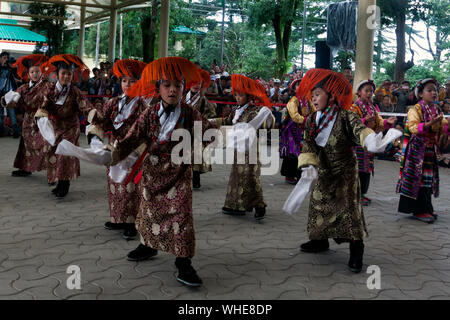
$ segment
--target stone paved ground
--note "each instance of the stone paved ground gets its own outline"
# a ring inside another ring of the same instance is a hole
[[[236,218],[224,215],[220,212],[224,200],[230,166],[214,165],[214,174],[202,175],[202,190],[194,192],[194,211],[197,236],[197,253],[193,262],[204,282],[203,288],[193,290],[180,285],[175,278],[176,273],[173,256],[162,252],[153,260],[136,263],[125,260],[126,253],[137,246],[137,241],[126,242],[119,231],[108,231],[102,227],[108,216],[105,169],[82,162],[82,176],[72,184],[70,193],[65,200],[56,200],[50,193],[44,173],[38,173],[26,178],[15,178],[10,175],[18,141],[3,137],[0,141],[0,282],[0,299],[449,299],[450,295],[450,196],[450,170],[441,168],[441,197],[434,201],[435,209],[442,214],[436,223],[428,225],[395,212],[399,197],[394,192],[398,168],[397,162],[376,161],[376,174],[371,186],[372,205],[365,212],[370,237],[366,241],[365,268],[369,265],[379,265],[381,272],[381,289],[368,290],[366,283],[369,273],[352,274],[347,269],[348,245],[337,246],[333,241],[330,252],[313,255],[299,252],[299,246],[306,238],[306,203],[298,214],[291,216],[282,212],[281,207],[293,187],[284,183],[279,175],[262,177],[264,194],[268,207],[267,219],[256,223],[251,215]],[[81,269],[81,290],[69,290],[65,284],[69,276],[66,272],[69,265],[78,265]]]

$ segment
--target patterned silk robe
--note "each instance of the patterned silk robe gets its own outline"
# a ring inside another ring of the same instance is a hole
[[[245,164],[237,164],[237,152],[235,149],[234,154],[234,162],[232,166],[229,180],[225,202],[225,207],[235,210],[246,211],[251,211],[255,208],[262,208],[267,206],[264,201],[260,178],[261,172],[261,166],[258,153],[257,164],[250,164],[250,157],[249,152],[245,152]],[[258,113],[260,108],[250,103],[236,122],[250,122]],[[223,125],[233,125],[232,119],[235,117],[236,109],[234,109],[227,118],[223,119]],[[263,124],[262,128],[266,128],[266,124]],[[272,125],[276,122],[272,119]]]
[[[207,98],[203,94],[197,99],[191,99],[195,101],[187,104],[189,104],[198,111],[199,111],[204,118],[209,119],[216,117],[216,104],[209,102]],[[211,164],[208,164],[204,160],[202,164],[195,164],[193,161],[193,171],[197,171],[201,173],[205,173],[213,170],[212,169]],[[210,152],[208,148],[206,148],[206,156],[210,156]],[[210,163],[210,157],[207,161]],[[189,93],[190,95],[194,95],[190,92]]]
[[[106,102],[98,111],[93,118],[87,134],[95,134],[102,140],[108,136],[112,145],[114,141],[123,139],[134,123],[138,118],[140,114],[144,112],[148,105],[142,98],[136,98],[133,106],[133,110],[129,116],[124,120],[119,128],[115,129],[114,122],[119,113],[124,111],[124,106],[119,112],[119,103],[121,98],[115,97]],[[131,180],[126,186],[122,183],[116,183],[109,177],[110,167],[108,166],[106,171],[108,187],[108,197],[110,209],[110,218],[112,223],[134,223],[139,205],[139,197],[138,186]],[[127,102],[134,100],[127,97]]]
[[[50,183],[56,182],[62,180],[72,180],[77,178],[80,174],[80,163],[78,159],[74,157],[64,156],[55,154],[57,146],[64,138],[78,147],[79,143],[80,127],[80,116],[83,115],[87,117],[89,122],[96,111],[87,99],[75,85],[71,84],[68,93],[67,97],[62,105],[57,105],[58,90],[55,83],[46,82],[39,93],[43,99],[38,111],[36,112],[35,117],[48,116],[54,129],[56,138],[55,142],[55,146],[51,147],[47,154],[48,158],[47,178]]]
[[[367,232],[362,207],[360,201],[361,195],[356,156],[352,148],[357,145],[363,145],[365,138],[374,131],[365,127],[357,114],[347,110],[339,110],[334,124],[327,142],[324,147],[318,146],[310,134],[311,122],[315,121],[316,113],[308,117],[305,128],[304,143],[302,151],[299,157],[299,167],[315,166],[318,170],[318,179],[311,193],[309,208],[308,225],[307,229],[310,239],[315,240],[331,238],[339,238],[351,240],[360,240],[367,236]]]
[[[22,127],[22,135],[20,140],[19,147],[14,162],[14,167],[24,171],[33,172],[44,170],[47,167],[46,156],[51,147],[41,135],[38,126],[34,120],[34,116],[38,108],[43,103],[43,96],[38,94],[45,84],[44,80],[39,82],[30,88],[30,83],[24,84],[15,91],[20,94],[20,98],[16,106],[22,106],[25,111]]]
[[[183,163],[177,164],[171,161],[171,153],[173,148],[181,142],[175,141],[167,141],[157,142],[161,127],[158,115],[159,103],[149,107],[140,115],[124,138],[120,139],[113,153],[113,158],[124,159],[135,149],[143,143],[146,143],[148,153],[142,164],[143,172],[142,179],[139,184],[139,206],[136,221],[136,227],[141,236],[141,240],[145,245],[155,249],[169,252],[178,257],[193,257],[195,252],[195,237],[192,207],[192,165]],[[181,103],[181,114],[174,129],[184,129],[188,131],[193,139],[194,121],[202,121],[202,132],[214,127],[207,119],[203,118],[199,112],[186,104]]]

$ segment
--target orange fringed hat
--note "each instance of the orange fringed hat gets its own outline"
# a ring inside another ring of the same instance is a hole
[[[126,77],[134,79],[139,80],[145,67],[147,64],[141,61],[130,59],[123,59],[115,62],[113,68],[113,74],[118,78]]]
[[[198,69],[202,78],[201,83],[202,81],[202,85],[201,90],[203,90],[209,87],[211,82],[211,77],[209,72],[203,69],[199,69],[201,68]],[[194,86],[200,82],[196,82],[190,81],[192,82],[187,83],[186,88],[187,89],[189,89]]]
[[[304,76],[296,92],[298,97],[304,97],[311,101],[311,91],[318,86],[334,96],[340,107],[344,109],[351,109],[353,97],[352,92],[352,86],[349,81],[340,74],[331,70],[315,68],[308,71]]]
[[[232,84],[232,90],[233,96],[237,92],[245,93],[250,95],[256,98],[262,102],[266,106],[270,108],[271,106],[270,101],[266,94],[265,88],[260,84],[253,80],[243,75],[234,74],[231,76]]]
[[[161,80],[176,80],[183,81],[186,83],[195,82],[197,83],[203,80],[198,67],[190,61],[181,57],[164,57],[156,60],[148,64],[144,69],[140,80],[131,87],[128,94],[131,97],[139,96],[148,97],[157,95],[156,88],[156,83]]]
[[[41,54],[32,54],[30,55],[24,56],[19,58],[12,66],[13,68],[17,67],[17,73],[20,78],[28,83],[29,79],[28,72],[31,67],[36,66],[40,66],[47,62],[50,59],[46,56]]]
[[[73,71],[74,74],[73,79],[74,82],[79,82],[82,80],[88,81],[90,71],[89,69],[78,56],[70,54],[59,54],[61,55],[56,55],[49,59],[46,63],[41,66],[41,70],[43,74],[49,77],[52,77],[52,73],[57,73],[58,69],[61,67],[67,68]]]

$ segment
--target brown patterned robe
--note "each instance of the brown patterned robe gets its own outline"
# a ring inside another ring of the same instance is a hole
[[[46,82],[40,81],[30,89],[29,83],[23,85],[15,91],[20,94],[20,98],[16,106],[21,106],[25,109],[24,119],[22,125],[22,135],[20,140],[19,147],[14,162],[14,167],[24,171],[33,172],[44,170],[47,166],[46,157],[48,151],[51,147],[41,135],[38,126],[34,120],[34,116],[38,108],[43,103],[43,96],[38,94]]]
[[[214,118],[216,115],[216,104],[209,102],[207,98],[206,97],[202,95],[198,101],[193,105],[191,106],[201,113],[202,116],[208,119]],[[211,164],[207,164],[204,160],[202,164],[194,164],[194,158],[192,159],[193,167],[193,171],[197,171],[201,173],[204,173],[212,171],[212,167]]]
[[[308,118],[305,127],[305,140],[301,155],[299,157],[299,167],[314,165],[318,170],[318,179],[311,193],[309,208],[308,225],[307,229],[310,239],[315,240],[333,238],[339,238],[351,240],[361,240],[368,235],[362,208],[360,201],[361,195],[356,156],[352,148],[357,145],[362,145],[368,134],[373,133],[371,129],[365,127],[356,113],[346,110],[340,110],[325,147],[321,148],[311,138],[310,132],[311,124],[315,119],[316,112]]]
[[[39,94],[44,98],[40,108],[36,113],[34,117],[48,116],[54,128],[56,138],[54,147],[51,147],[48,153],[48,159],[47,178],[50,183],[56,182],[60,180],[72,180],[77,178],[80,174],[80,163],[78,158],[66,156],[56,155],[55,153],[58,143],[65,139],[77,146],[79,145],[80,125],[79,117],[84,114],[90,122],[89,113],[96,111],[87,99],[75,85],[71,84],[67,97],[63,105],[56,105],[58,91],[55,83],[46,82]]]
[[[171,150],[180,142],[176,141],[168,141],[164,143],[157,142],[161,126],[159,120],[157,108],[161,105],[158,103],[147,108],[139,117],[125,137],[119,141],[113,154],[113,160],[117,154],[119,159],[123,159],[142,143],[146,143],[148,154],[142,165],[143,171],[142,179],[139,184],[139,207],[136,220],[136,227],[141,236],[141,240],[145,245],[155,249],[169,252],[178,257],[193,257],[195,252],[195,237],[192,207],[192,164],[176,164],[171,161]],[[202,121],[202,132],[214,127],[207,119],[203,118],[199,112],[186,104],[182,103],[181,108],[181,114],[174,130],[183,128],[189,131],[193,140],[193,133],[194,121]]]
[[[245,153],[245,164],[237,164],[237,150],[234,153],[234,162],[231,170],[225,202],[224,206],[234,210],[247,211],[251,211],[255,208],[261,208],[267,206],[264,201],[260,178],[261,170],[261,166],[258,153],[257,164],[249,164],[249,159],[250,157],[248,152]],[[250,104],[242,114],[236,123],[241,122],[249,122],[257,115],[260,110],[260,108],[254,105]],[[233,125],[232,121],[235,115],[236,109],[234,109],[227,118],[223,120],[223,125]]]
[[[98,111],[92,119],[91,126],[88,132],[96,135],[103,140],[108,134],[111,143],[119,139],[123,139],[133,124],[138,118],[141,113],[147,108],[147,104],[140,98],[135,102],[133,111],[117,130],[112,123],[119,113],[118,109],[119,105],[120,97],[114,97],[106,102]],[[139,203],[139,199],[138,186],[132,181],[126,185],[122,183],[115,183],[109,176],[110,167],[108,166],[106,172],[107,176],[108,196],[110,211],[110,218],[112,223],[134,223],[138,209]]]

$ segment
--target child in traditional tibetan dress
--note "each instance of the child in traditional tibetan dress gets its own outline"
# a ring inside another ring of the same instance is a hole
[[[263,219],[266,212],[261,183],[260,178],[261,170],[261,166],[258,155],[256,164],[250,164],[250,157],[249,152],[245,152],[245,164],[237,164],[237,152],[235,149],[234,156],[234,162],[231,170],[225,202],[222,213],[232,215],[245,215],[246,211],[251,212],[255,209],[254,217],[258,220]],[[253,80],[241,75],[234,74],[232,77],[232,90],[238,105],[230,114],[227,118],[221,118],[215,119],[217,125],[233,125],[243,122],[247,123],[257,116],[261,108],[256,106],[254,101],[259,100],[263,102],[265,106],[270,106],[270,102],[266,94],[263,86]],[[270,127],[276,122],[272,114],[269,119],[264,122],[262,128]]]
[[[199,286],[203,283],[190,263],[195,251],[195,236],[192,207],[192,176],[191,153],[183,155],[189,163],[172,161],[171,157],[172,149],[180,142],[171,140],[172,132],[177,129],[182,129],[193,137],[194,122],[199,121],[202,126],[202,132],[214,127],[207,119],[203,118],[199,112],[182,101],[185,83],[193,81],[201,81],[201,76],[196,66],[188,60],[178,57],[168,57],[159,59],[149,64],[144,70],[141,78],[129,91],[131,96],[153,96],[158,99],[158,103],[150,105],[139,117],[124,138],[118,140],[114,147],[108,146],[112,151],[112,166],[125,158],[144,142],[147,146],[145,151],[147,155],[142,164],[142,179],[140,183],[140,199],[136,222],[136,227],[141,237],[141,244],[127,255],[128,260],[139,261],[155,256],[159,250],[170,252],[176,256],[175,264],[179,272],[176,279],[187,286]]]
[[[314,106],[303,97],[300,97],[296,94],[287,104],[287,114],[286,119],[282,122],[284,123],[280,142],[280,156],[283,160],[281,170],[281,175],[285,177],[285,182],[292,184],[296,184],[299,178],[297,169],[298,161],[298,156],[300,155],[303,143],[303,130],[308,116],[315,111]],[[291,85],[291,87],[295,87],[297,83],[300,84],[300,80],[295,80]],[[291,90],[296,91],[297,87]]]
[[[58,198],[62,198],[66,196],[69,190],[70,184],[70,180],[76,179],[80,174],[80,163],[78,158],[59,155],[55,153],[58,143],[64,139],[78,146],[80,131],[80,116],[83,115],[87,118],[89,123],[96,111],[89,101],[73,83],[78,83],[83,79],[87,82],[89,75],[89,69],[82,61],[79,57],[69,54],[63,54],[52,57],[43,67],[43,75],[50,78],[56,72],[57,82],[46,82],[42,89],[37,93],[43,101],[35,114],[35,118],[47,117],[54,128],[55,138],[55,144],[50,149],[47,154],[48,160],[47,175],[49,183],[58,182],[57,187],[51,191]]]
[[[311,100],[317,111],[311,114],[306,121],[303,148],[298,160],[298,166],[303,170],[302,177],[306,174],[314,171],[318,179],[311,191],[307,229],[310,241],[301,245],[301,250],[310,253],[314,253],[328,250],[329,246],[328,238],[334,238],[337,243],[350,242],[350,258],[347,266],[354,272],[360,272],[362,268],[364,247],[363,238],[367,236],[366,225],[360,200],[361,196],[356,157],[352,149],[356,145],[364,146],[365,138],[375,131],[364,125],[359,116],[354,112],[350,111],[352,100],[352,88],[350,83],[341,75],[330,70],[320,69],[311,69],[305,75],[298,90],[298,94]]]
[[[202,69],[198,69],[202,76],[202,81],[195,83],[187,83],[188,91],[185,98],[186,104],[190,105],[202,114],[202,116],[208,119],[214,118],[216,115],[216,104],[209,102],[205,95],[206,89],[210,86],[211,80],[210,73]],[[212,168],[208,161],[204,161],[200,164],[193,163],[193,188],[197,189],[201,187],[200,178],[200,174],[212,171]]]
[[[394,127],[396,121],[396,117],[390,117],[387,119],[383,119],[378,113],[380,111],[378,106],[373,102],[373,95],[376,88],[373,80],[364,80],[359,83],[356,88],[358,99],[352,106],[352,110],[358,113],[361,118],[364,125],[372,129],[377,133]],[[370,176],[374,174],[374,154],[364,150],[361,146],[356,146],[355,150],[358,162],[358,168],[361,187],[361,201],[364,206],[370,205],[371,199],[366,196],[369,188],[370,180]]]
[[[119,79],[122,91],[122,95],[108,100],[96,114],[93,118],[87,133],[90,139],[92,134],[103,140],[108,136],[112,145],[117,140],[123,139],[140,115],[148,106],[145,100],[140,97],[131,98],[127,94],[129,90],[140,78],[143,70],[146,64],[140,61],[128,59],[115,61],[113,69],[113,74]],[[139,196],[138,187],[133,181],[129,181],[125,186],[123,182],[116,183],[111,177],[110,174],[111,167],[107,166],[108,197],[110,210],[110,221],[105,223],[105,228],[111,230],[124,230],[123,237],[128,240],[133,239],[136,235],[135,221],[139,203]],[[140,152],[136,151],[136,157]]]
[[[35,113],[43,101],[43,96],[38,94],[43,87],[45,82],[42,78],[41,65],[48,61],[49,58],[40,54],[32,54],[20,58],[12,65],[17,68],[17,74],[25,83],[14,92],[12,91],[6,94],[2,99],[2,103],[6,108],[16,107],[25,109],[24,119],[22,125],[22,135],[20,140],[19,147],[14,162],[14,167],[19,169],[12,172],[12,176],[19,177],[29,176],[33,172],[45,170],[47,166],[46,158],[47,152],[50,148],[50,146],[40,133],[34,119]]]
[[[424,222],[431,223],[437,219],[438,215],[434,210],[431,199],[433,194],[437,198],[439,194],[439,174],[437,158],[437,142],[442,135],[449,135],[448,119],[445,119],[442,112],[436,103],[437,97],[437,82],[433,79],[429,78],[420,81],[415,90],[416,98],[420,100],[414,107],[410,108],[407,114],[407,121],[405,126],[402,158],[399,179],[397,186],[397,193],[400,193],[400,199],[398,209],[399,212],[411,214],[416,218]]]

